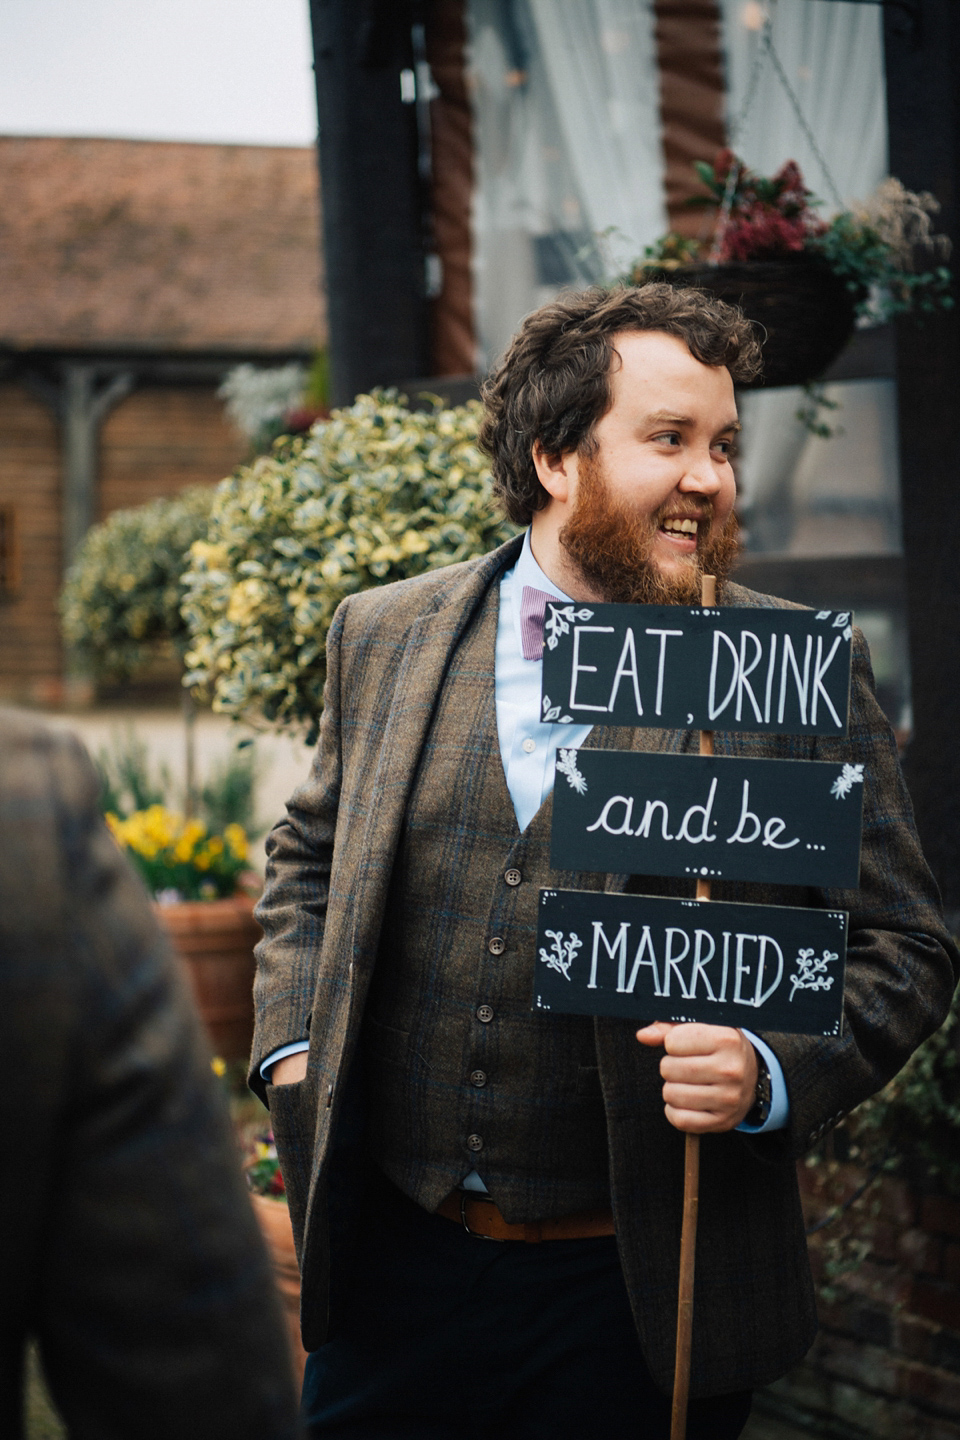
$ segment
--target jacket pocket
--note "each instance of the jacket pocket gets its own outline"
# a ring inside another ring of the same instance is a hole
[[[316,1104],[315,1089],[309,1076],[296,1083],[279,1085],[267,1084],[266,1093],[279,1163],[284,1182],[298,1254],[301,1248],[313,1157],[316,1128]]]

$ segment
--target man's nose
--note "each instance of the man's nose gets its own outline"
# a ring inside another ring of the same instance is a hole
[[[720,490],[721,479],[711,453],[708,449],[691,455],[678,487],[681,492],[714,496]]]

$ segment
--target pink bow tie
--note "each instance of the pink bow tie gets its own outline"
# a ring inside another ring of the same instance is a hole
[[[527,660],[541,660],[544,642],[543,632],[546,604],[552,602],[560,605],[564,603],[560,598],[553,594],[525,585],[522,590],[520,620],[521,624],[521,637],[523,658]]]

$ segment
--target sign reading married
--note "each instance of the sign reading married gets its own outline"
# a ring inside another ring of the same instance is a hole
[[[841,1032],[847,921],[846,912],[544,888],[540,893],[533,1008],[551,1012],[622,1017],[647,1023],[655,1020],[696,1021],[767,1031],[836,1036]]]
[[[765,883],[857,888],[859,873],[864,765],[833,762],[679,755],[606,750],[561,748],[557,753],[550,864],[558,869],[753,881]]]
[[[846,735],[849,703],[852,618],[850,612],[723,607],[699,608],[548,602],[545,609],[541,717],[548,722],[778,733]]]

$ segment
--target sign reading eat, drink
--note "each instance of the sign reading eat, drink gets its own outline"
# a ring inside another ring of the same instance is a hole
[[[849,704],[852,617],[849,612],[725,607],[643,606],[548,601],[545,612],[541,718],[548,722],[776,733],[846,735]]]

